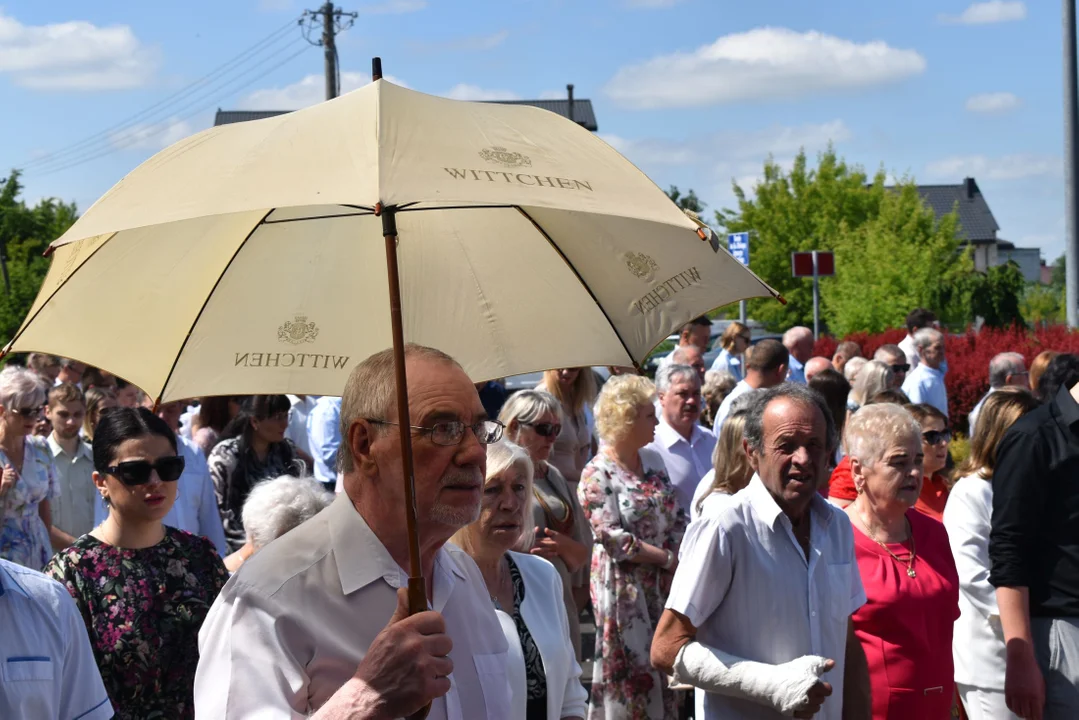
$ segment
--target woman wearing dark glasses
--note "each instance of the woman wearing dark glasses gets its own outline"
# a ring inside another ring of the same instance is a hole
[[[939,521],[943,521],[943,514],[951,483],[950,473],[947,469],[949,444],[951,439],[951,433],[946,416],[933,406],[926,404],[917,404],[907,407],[921,427],[924,457],[923,468],[924,480],[919,499],[915,505],[915,509]]]
[[[74,598],[86,623],[98,666],[117,718],[193,718],[193,682],[198,659],[198,633],[208,609],[227,580],[228,573],[210,541],[163,524],[162,520],[177,498],[177,482],[185,466],[174,434],[165,422],[144,408],[115,408],[104,413],[96,429],[93,446],[94,482],[110,510],[107,520],[51,560],[45,571],[65,585]]]
[[[551,452],[562,429],[562,406],[552,394],[543,391],[525,390],[512,395],[502,408],[499,419],[506,426],[506,437],[528,453],[533,465],[533,494],[532,513],[535,526],[535,543],[531,553],[548,559],[555,567],[561,579],[570,629],[570,636],[578,661],[581,657],[580,612],[588,602],[589,569],[592,547],[591,527],[584,515],[575,491],[571,490],[559,470],[550,463]]]
[[[0,557],[35,570],[41,570],[53,553],[50,537],[52,522],[50,499],[60,494],[56,470],[43,438],[29,437],[42,414],[46,396],[45,389],[37,374],[23,368],[9,366],[0,373]]]

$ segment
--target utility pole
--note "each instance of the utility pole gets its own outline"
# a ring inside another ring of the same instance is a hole
[[[1077,83],[1076,30],[1076,0],[1063,0],[1064,105],[1065,193],[1065,236],[1066,317],[1068,326],[1072,328],[1079,327],[1079,231],[1079,203],[1077,199],[1077,187],[1079,168],[1079,104],[1077,100]]]
[[[300,22],[307,40],[312,44],[324,48],[325,70],[325,92],[327,101],[337,97],[340,91],[338,54],[336,44],[336,35],[351,27],[358,15],[356,12],[345,12],[328,1],[317,10],[305,10]],[[315,30],[320,22],[321,30],[318,41],[314,39]]]

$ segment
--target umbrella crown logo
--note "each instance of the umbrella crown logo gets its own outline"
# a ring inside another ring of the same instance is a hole
[[[527,156],[519,152],[510,152],[504,147],[496,146],[480,150],[479,154],[485,161],[509,167],[532,167],[531,159]]]
[[[631,252],[626,255],[625,260],[626,265],[630,272],[641,280],[648,280],[653,273],[659,269],[657,262],[651,257],[643,253],[633,253]]]
[[[295,345],[314,342],[317,338],[320,330],[314,322],[307,322],[307,317],[303,315],[296,315],[293,321],[287,321],[279,327],[278,334],[279,341]]]

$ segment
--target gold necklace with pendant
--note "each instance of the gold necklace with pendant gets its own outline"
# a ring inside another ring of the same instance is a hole
[[[916,547],[912,527],[911,529],[909,521],[905,518],[911,542],[911,551],[908,559],[905,563],[882,542],[876,538],[874,531],[858,516],[867,532],[868,537],[876,543],[888,553],[895,561],[901,565],[906,564],[906,574],[911,578],[916,578],[916,572],[913,566],[916,558]]]

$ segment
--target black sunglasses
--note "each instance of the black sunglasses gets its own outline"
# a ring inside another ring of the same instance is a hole
[[[16,408],[11,411],[25,418],[31,418],[38,417],[44,410],[44,406],[38,406],[40,407],[24,408]]]
[[[942,442],[949,442],[953,436],[949,429],[939,431],[935,430],[923,432],[922,437],[925,442],[930,445],[936,445]]]
[[[164,482],[173,482],[178,480],[184,471],[185,461],[183,457],[177,456],[161,457],[152,463],[145,460],[122,462],[114,466],[105,468],[104,473],[117,477],[124,485],[131,486],[143,485],[149,482],[153,471],[157,472],[158,477]]]
[[[910,363],[902,363],[900,364],[893,364],[890,366],[894,373],[904,373],[910,370]]]
[[[532,428],[539,436],[544,438],[557,437],[560,435],[562,428],[561,424],[545,423],[540,423],[536,424],[532,423],[521,423],[524,425]]]

